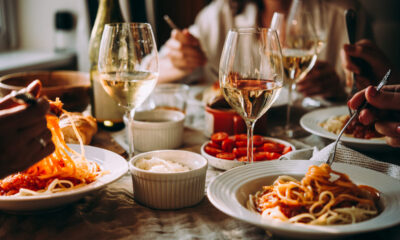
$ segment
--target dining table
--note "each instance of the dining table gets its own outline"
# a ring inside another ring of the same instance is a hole
[[[131,176],[129,171],[118,180],[102,188],[87,195],[75,202],[52,210],[25,213],[21,212],[17,213],[4,211],[0,213],[0,239],[119,239],[209,239],[283,239],[276,236],[272,236],[264,229],[233,218],[218,210],[209,200],[205,191],[203,200],[195,206],[174,210],[160,210],[147,207],[135,201],[133,194],[133,188]],[[188,113],[183,135],[183,144],[178,149],[200,153],[200,146],[210,139],[204,133],[204,112],[196,111],[193,116]],[[127,157],[124,141],[124,131],[110,132],[99,128],[90,145],[112,151],[122,156]],[[323,148],[333,141],[305,132],[294,138],[286,139],[298,149],[313,147]],[[349,240],[368,239],[400,239],[400,226],[396,226],[378,231],[349,236],[344,238]],[[400,165],[400,153],[397,148],[387,151],[371,151],[362,153],[372,158],[389,164]],[[282,123],[285,115],[285,106],[278,106],[270,109],[267,114],[266,127],[264,135],[270,135],[269,130]],[[312,110],[302,107],[299,102],[294,108],[292,122],[298,125],[299,118],[306,112]],[[206,178],[206,188],[213,179],[225,171],[208,166]],[[203,87],[190,87],[198,91]],[[193,101],[197,104],[201,107],[201,101]]]

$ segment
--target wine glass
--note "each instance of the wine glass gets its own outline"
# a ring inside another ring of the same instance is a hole
[[[279,34],[279,37],[282,48],[282,56],[285,80],[285,84],[288,90],[288,101],[286,115],[286,123],[284,129],[277,130],[274,134],[280,136],[292,137],[296,134],[290,123],[291,110],[293,103],[292,96],[296,81],[304,77],[311,69],[314,65],[317,59],[318,47],[320,43],[316,31],[312,16],[306,3],[308,1],[298,0],[294,0],[290,8],[289,13],[285,19],[283,14],[279,13],[275,13],[271,22],[271,28],[276,29]]]
[[[155,86],[158,78],[158,56],[157,49],[152,29],[150,25],[146,23],[113,23],[105,25],[100,45],[98,66],[101,84],[105,90],[125,111],[125,115],[128,120],[128,125],[129,159],[133,156],[134,150],[133,141],[132,126],[135,110],[139,106],[140,106],[151,93]]]
[[[264,28],[239,28],[229,30],[226,38],[220,61],[219,78],[220,85],[224,96],[226,100],[234,110],[238,112],[245,121],[247,126],[247,163],[253,163],[253,131],[255,123],[271,106],[278,96],[283,85],[283,72],[281,51],[278,36],[275,30]]]

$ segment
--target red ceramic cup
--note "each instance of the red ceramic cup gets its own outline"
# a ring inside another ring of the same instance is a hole
[[[241,116],[231,109],[216,109],[206,106],[205,109],[205,136],[209,137],[216,132],[225,132],[231,135],[243,133],[246,133],[246,125],[244,121]]]

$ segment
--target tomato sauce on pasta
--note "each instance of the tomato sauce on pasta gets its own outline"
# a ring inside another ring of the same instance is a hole
[[[52,140],[55,146],[55,151],[23,172],[19,172],[6,177],[0,181],[0,195],[35,195],[43,193],[52,193],[69,189],[93,182],[96,178],[104,173],[96,163],[86,159],[84,155],[84,149],[82,141],[74,125],[73,127],[81,145],[81,154],[74,151],[65,143],[62,132],[59,126],[59,114],[64,113],[69,114],[62,107],[62,103],[58,100],[54,101],[50,101],[51,113],[46,115],[47,125],[52,134]]]
[[[319,166],[311,166],[303,179],[299,181],[292,177],[288,176],[279,176],[271,186],[263,186],[262,190],[250,196],[247,204],[248,208],[262,215],[293,223],[298,223],[320,225],[345,224],[355,223],[369,219],[379,214],[377,203],[379,199],[379,192],[374,188],[367,186],[357,185],[352,182],[347,175],[336,171],[332,170],[328,164],[322,164]]]

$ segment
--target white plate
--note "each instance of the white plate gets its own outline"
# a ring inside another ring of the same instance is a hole
[[[306,114],[301,117],[300,121],[300,125],[307,131],[318,136],[330,139],[332,140],[336,140],[337,135],[333,133],[329,132],[321,127],[320,123],[324,122],[333,116],[348,114],[348,110],[347,106],[342,106],[338,107],[332,107],[313,111]],[[341,136],[341,142],[348,146],[353,147],[364,150],[373,150],[388,146],[384,139],[363,139],[345,136]]]
[[[241,166],[246,164],[245,162],[241,162],[235,159],[236,160],[227,160],[218,158],[213,156],[206,153],[204,149],[205,147],[210,141],[206,141],[201,147],[201,153],[208,161],[209,165],[222,170],[227,170],[231,169],[235,167]],[[296,150],[295,146],[288,142],[280,139],[268,137],[262,137],[266,140],[283,144],[286,146],[290,146],[292,148],[292,152]],[[265,161],[256,161],[253,163],[260,163]],[[271,161],[269,160],[264,160],[267,161]]]
[[[351,180],[357,184],[362,184],[371,186],[377,189],[381,192],[381,199],[384,209],[379,215],[371,219],[356,224],[329,226],[314,226],[308,225],[287,223],[269,218],[264,218],[260,215],[251,211],[246,208],[246,204],[249,194],[253,194],[260,189],[264,185],[270,185],[280,175],[289,175],[302,178],[307,171],[310,165],[319,165],[320,162],[309,161],[305,160],[287,160],[283,161],[277,161],[263,162],[259,164],[247,165],[235,168],[224,173],[216,177],[209,185],[207,191],[208,198],[212,204],[222,212],[235,218],[266,229],[279,236],[308,239],[335,238],[356,234],[379,230],[400,224],[400,182],[395,179],[381,173],[367,169],[352,165],[340,163],[333,163],[332,168],[337,171],[348,174]]]
[[[85,146],[85,154],[86,158],[99,164],[104,171],[108,171],[109,173],[102,176],[95,181],[85,186],[71,190],[45,195],[20,197],[6,196],[0,196],[0,210],[11,212],[32,212],[53,209],[78,200],[87,194],[103,187],[115,181],[127,172],[128,168],[127,161],[119,155],[113,152],[100,148],[89,146]],[[80,152],[80,145],[74,144],[67,144],[75,151]]]

